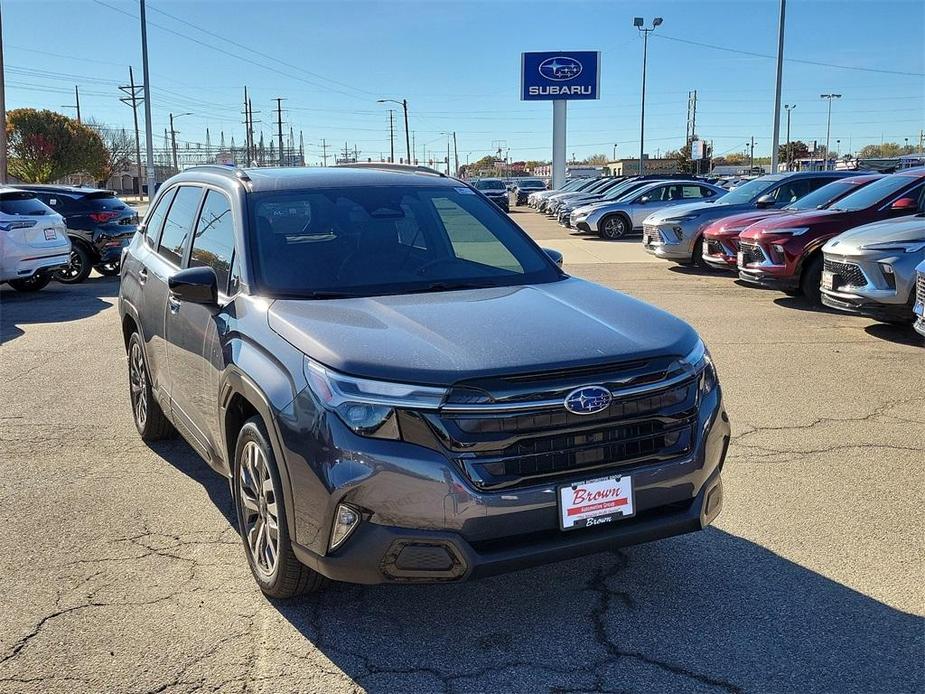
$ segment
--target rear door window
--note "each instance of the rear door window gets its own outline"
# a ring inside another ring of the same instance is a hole
[[[193,229],[194,221],[202,194],[202,189],[197,186],[180,186],[176,194],[165,221],[163,230],[158,247],[158,253],[177,266],[181,264],[185,247]]]
[[[229,273],[234,252],[234,226],[230,202],[225,195],[217,191],[209,190],[206,195],[198,221],[189,263],[189,267],[211,267],[215,272],[218,282],[218,286],[223,292],[227,289]]]

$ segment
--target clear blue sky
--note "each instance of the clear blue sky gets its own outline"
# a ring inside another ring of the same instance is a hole
[[[204,142],[206,126],[217,143],[219,130],[242,143],[241,104],[243,85],[248,85],[266,136],[270,136],[274,96],[286,97],[285,126],[304,131],[309,161],[320,160],[322,137],[332,146],[357,145],[362,157],[388,153],[387,106],[376,104],[376,97],[408,98],[417,151],[446,151],[444,131],[456,130],[461,160],[482,156],[504,141],[514,160],[550,158],[551,104],[518,101],[519,57],[523,50],[602,50],[602,99],[569,105],[568,154],[617,153],[630,156],[637,151],[642,43],[631,23],[634,16],[662,16],[665,22],[650,39],[646,150],[652,154],[684,144],[688,90],[698,89],[697,133],[715,143],[715,152],[742,151],[750,136],[756,137],[756,156],[770,152],[775,60],[684,43],[677,38],[770,56],[776,52],[777,0],[702,1],[523,1],[263,2],[148,0],[149,40],[155,144],[161,144],[169,113],[194,112],[176,121],[180,141]],[[832,141],[840,138],[842,151],[880,140],[917,143],[925,117],[925,2],[914,0],[821,1],[789,0],[785,58],[865,69],[846,69],[790,61],[784,64],[784,103],[794,103],[792,138],[824,141],[826,110],[820,92],[844,94],[833,106]],[[8,108],[31,106],[73,113],[73,84],[80,84],[82,114],[114,126],[131,126],[131,110],[118,101],[117,85],[127,83],[129,65],[142,75],[136,0],[2,0]],[[246,45],[265,55],[248,52],[233,44]],[[398,139],[397,156],[405,149]]]

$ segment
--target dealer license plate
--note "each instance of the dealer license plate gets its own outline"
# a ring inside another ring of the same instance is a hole
[[[606,477],[559,487],[558,492],[559,520],[561,530],[569,530],[611,523],[617,520],[635,515],[635,507],[632,480],[629,475]]]
[[[830,271],[822,271],[821,286],[826,289],[830,290],[834,290],[834,274]]]
[[[44,236],[46,240],[55,240],[57,237],[56,230],[52,228],[45,228],[44,231]]]
[[[737,265],[741,267],[744,267],[745,263],[744,262],[744,256],[742,251],[741,250],[737,252]]]
[[[647,233],[643,233],[642,240],[643,245],[648,245],[649,243],[649,236]]]

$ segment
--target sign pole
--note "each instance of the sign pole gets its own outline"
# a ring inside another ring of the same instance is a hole
[[[567,101],[563,99],[553,100],[553,141],[552,189],[561,188],[565,181],[566,167],[566,131]]]

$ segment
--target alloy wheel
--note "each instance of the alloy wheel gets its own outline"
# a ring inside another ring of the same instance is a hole
[[[82,263],[83,260],[81,256],[77,251],[72,249],[68,266],[54,273],[56,278],[63,281],[72,280],[78,277],[81,273],[83,268]]]
[[[130,392],[134,416],[139,430],[143,430],[147,421],[148,413],[148,399],[147,376],[143,356],[139,344],[133,342],[130,353]]]
[[[246,441],[241,453],[239,480],[239,494],[244,527],[244,536],[254,565],[259,573],[269,578],[275,572],[279,558],[279,545],[280,539],[278,513],[277,494],[266,456],[258,444],[253,441]]]
[[[625,221],[620,217],[611,217],[605,222],[603,231],[605,236],[610,239],[621,238],[625,232]]]

